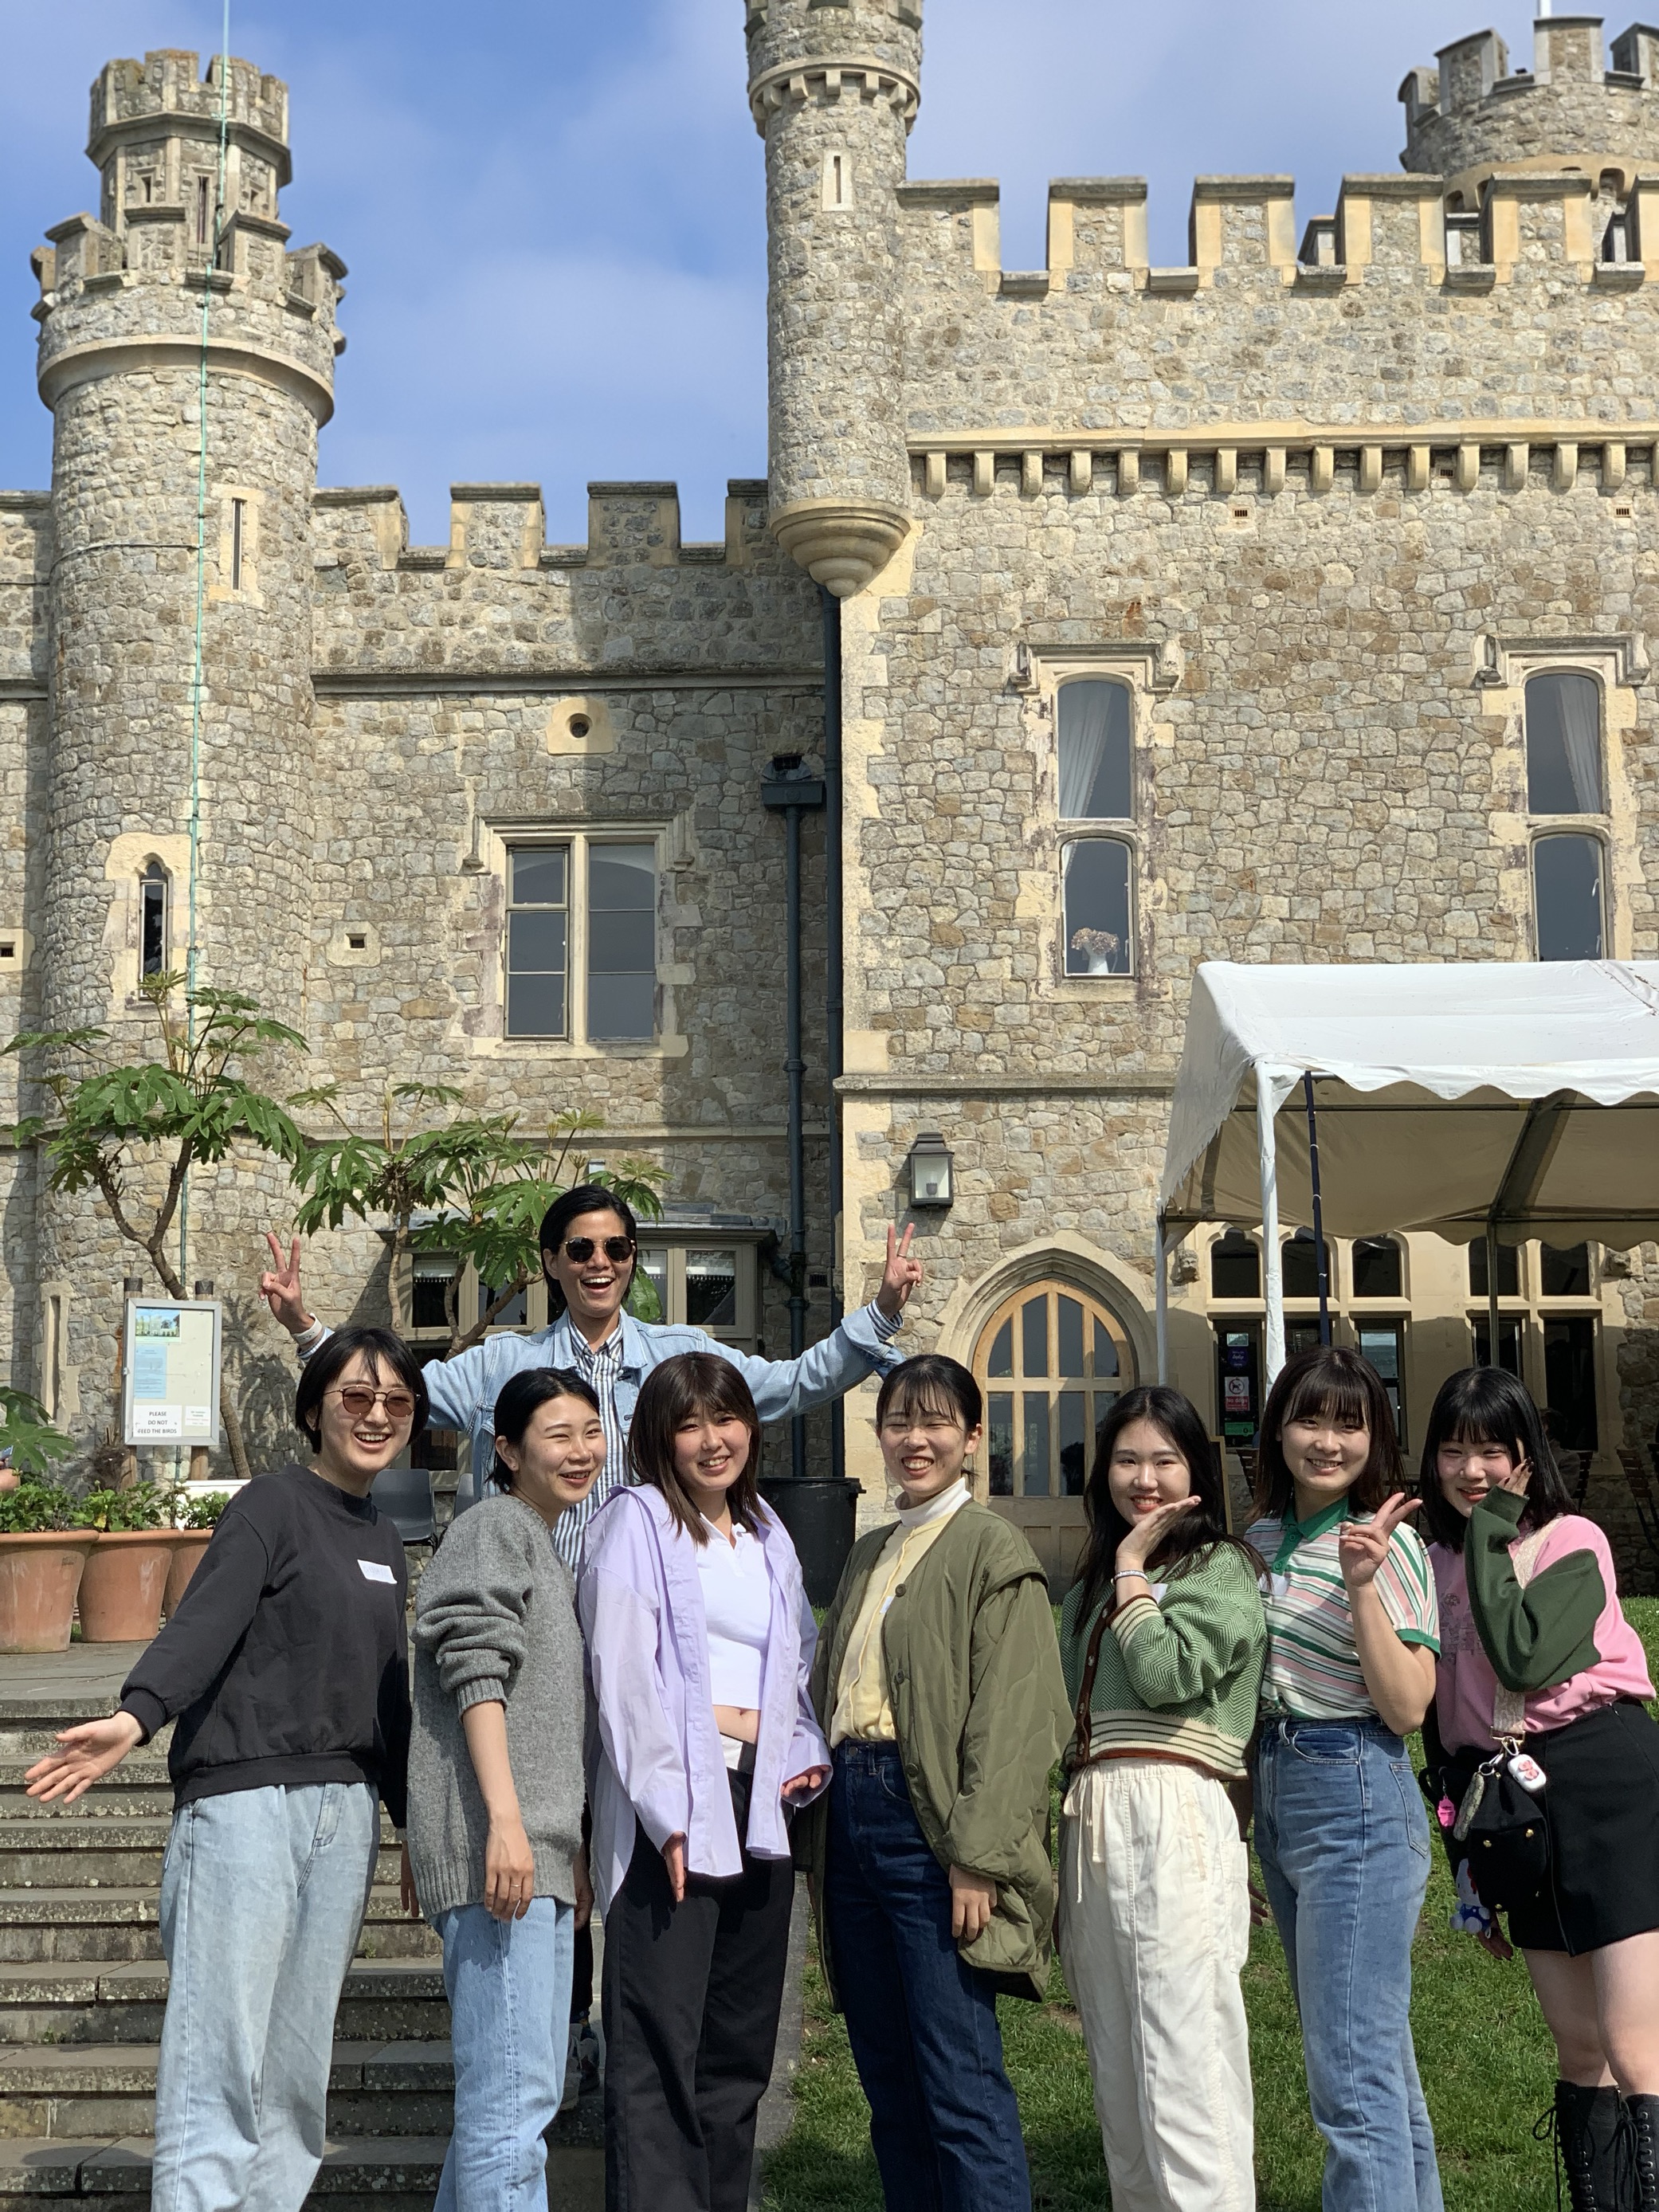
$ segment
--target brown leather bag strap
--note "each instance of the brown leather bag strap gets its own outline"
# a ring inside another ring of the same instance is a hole
[[[1088,1645],[1075,1715],[1076,1729],[1072,1747],[1071,1766],[1073,1771],[1088,1763],[1091,1730],[1090,1716],[1093,1688],[1098,1667],[1102,1638],[1109,1625],[1111,1605],[1109,1597],[1100,1613]]]

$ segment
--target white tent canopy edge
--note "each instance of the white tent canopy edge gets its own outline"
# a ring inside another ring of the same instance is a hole
[[[1306,1075],[1314,1078],[1325,1232],[1352,1237],[1426,1229],[1462,1242],[1519,1228],[1564,1244],[1590,1238],[1620,1249],[1659,1234],[1659,963],[1594,963],[1262,966],[1209,962],[1197,969],[1173,1103],[1160,1194],[1156,1285],[1160,1376],[1167,1374],[1167,1255],[1172,1243],[1204,1221],[1262,1226],[1268,1382],[1285,1362],[1280,1220],[1312,1225],[1309,1132],[1304,1117],[1275,1118]]]

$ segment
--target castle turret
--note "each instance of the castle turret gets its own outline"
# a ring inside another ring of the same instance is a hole
[[[277,195],[289,177],[286,87],[244,61],[214,59],[203,82],[194,53],[167,51],[108,64],[93,87],[88,154],[102,177],[99,210],[58,224],[33,258],[40,280],[39,391],[53,414],[51,737],[41,969],[44,1016],[51,1028],[96,1024],[137,1042],[143,973],[186,968],[193,924],[198,982],[256,994],[267,1011],[302,1026],[312,853],[312,514],[318,428],[331,414],[341,262],[321,246],[290,252]],[[131,1264],[80,1201],[42,1195],[42,1275],[63,1282],[67,1340],[47,1350],[64,1373],[108,1376],[112,1291]],[[192,1233],[191,1269],[223,1274]],[[200,622],[199,716],[194,684]]]
[[[779,539],[810,574],[840,597],[857,591],[886,564],[908,528],[909,482],[902,407],[903,325],[900,282],[897,190],[904,179],[906,137],[920,102],[921,0],[749,0],[750,108],[767,144],[771,523]]]
[[[1638,24],[1614,40],[1608,70],[1601,16],[1558,14],[1536,20],[1533,69],[1511,72],[1505,41],[1488,29],[1440,50],[1436,69],[1419,68],[1407,75],[1399,94],[1407,111],[1407,144],[1401,161],[1407,171],[1441,176],[1474,207],[1480,187],[1494,168],[1571,169],[1600,178],[1613,172],[1622,198],[1638,171],[1650,174],[1659,161],[1659,33]]]

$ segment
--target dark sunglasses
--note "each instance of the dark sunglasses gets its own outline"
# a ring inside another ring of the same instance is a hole
[[[415,1408],[415,1397],[405,1389],[376,1389],[365,1385],[348,1384],[341,1387],[337,1394],[342,1406],[352,1420],[361,1419],[372,1413],[377,1401],[383,1403],[387,1419],[394,1422],[411,1418]]]
[[[595,1240],[587,1237],[567,1239],[562,1247],[563,1255],[577,1265],[585,1264],[592,1259],[596,1249]],[[624,1235],[604,1239],[602,1248],[605,1257],[617,1264],[632,1258],[635,1249],[634,1240]]]

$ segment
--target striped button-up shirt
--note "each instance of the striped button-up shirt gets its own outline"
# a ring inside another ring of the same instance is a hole
[[[600,1346],[593,1348],[572,1330],[572,1369],[591,1385],[598,1399],[605,1441],[605,1462],[585,1500],[561,1514],[552,1530],[555,1548],[574,1573],[580,1570],[586,1530],[594,1513],[613,1491],[634,1480],[626,1460],[627,1433],[617,1401],[615,1386],[622,1370],[623,1334],[618,1328]]]

